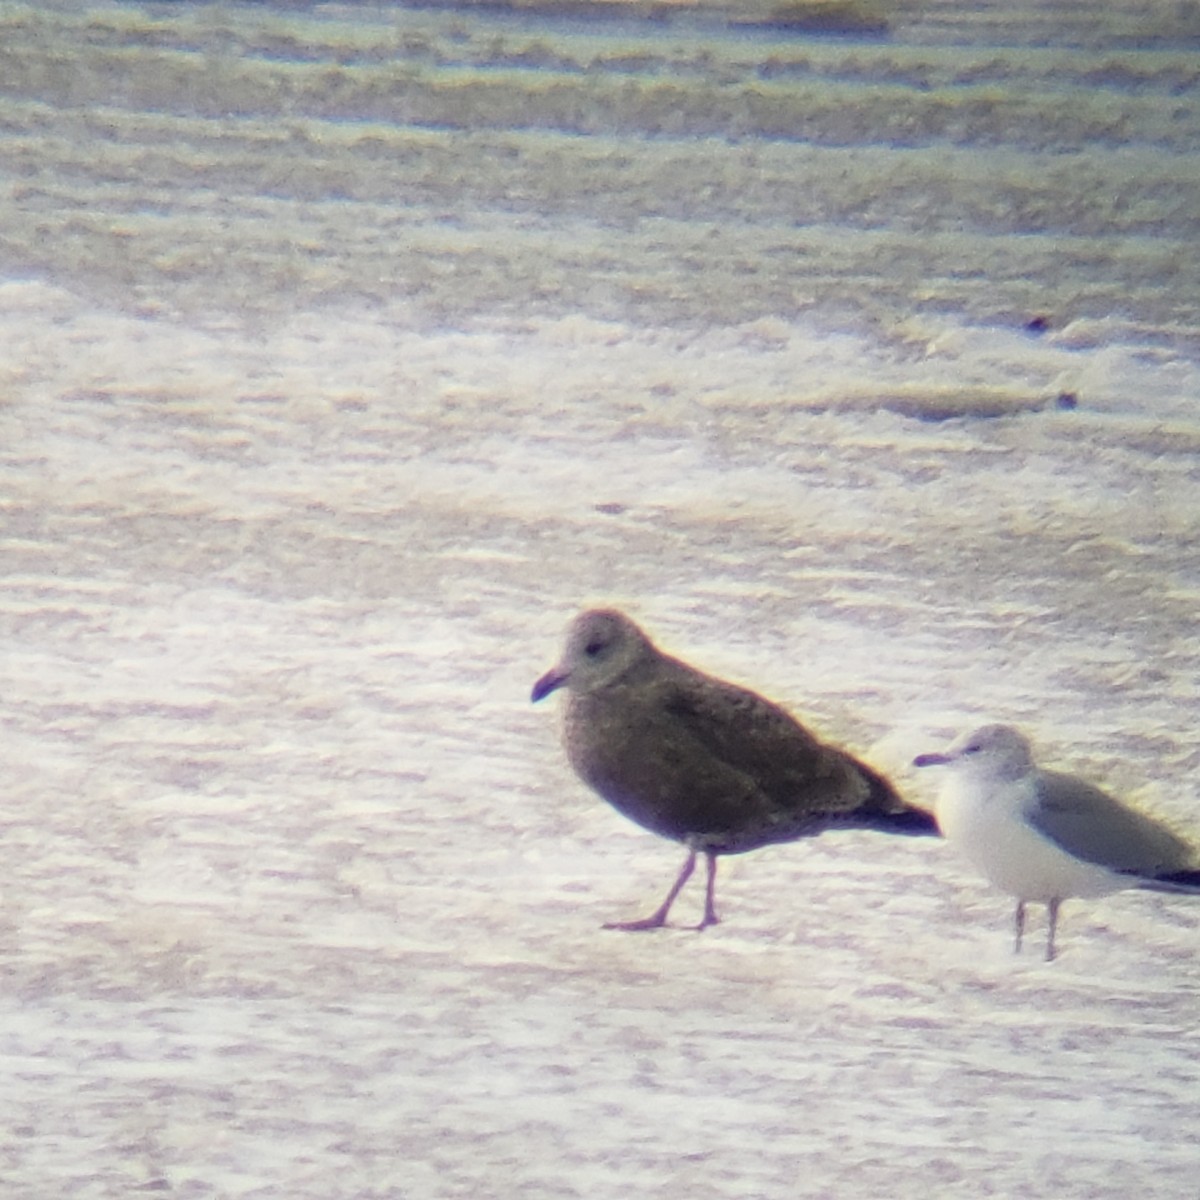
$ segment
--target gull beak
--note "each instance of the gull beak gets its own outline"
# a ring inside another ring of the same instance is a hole
[[[554,667],[537,680],[533,687],[531,695],[531,701],[536,703],[565,684],[569,678],[570,672],[558,667]]]
[[[913,765],[917,767],[922,767],[948,765],[954,760],[946,754],[936,753],[926,753],[917,756],[913,761]]]

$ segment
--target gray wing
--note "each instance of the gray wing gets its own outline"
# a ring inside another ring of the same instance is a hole
[[[1084,781],[1065,774],[1041,771],[1038,775],[1038,802],[1028,814],[1031,825],[1075,857],[1118,872],[1149,877],[1185,868],[1191,864],[1193,855],[1187,843],[1164,826],[1144,815],[1128,808],[1112,797]]]

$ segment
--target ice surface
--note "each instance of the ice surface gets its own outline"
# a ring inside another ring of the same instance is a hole
[[[1043,758],[1145,802],[1197,838],[1200,373],[1194,278],[1195,57],[1154,41],[1126,52],[1127,12],[1111,46],[993,37],[1004,15],[935,5],[885,43],[786,42],[327,5],[310,12],[108,5],[5,9],[4,177],[13,197],[0,286],[0,713],[4,734],[0,820],[0,1172],[7,1197],[518,1197],[1193,1196],[1200,1156],[1194,1110],[1200,1075],[1198,908],[1185,898],[1129,894],[1065,907],[1056,964],[1010,954],[1010,907],[938,843],[847,832],[723,862],[722,926],[633,937],[599,929],[659,898],[682,852],[627,825],[572,778],[557,744],[555,707],[527,701],[574,611],[597,600],[626,606],[668,650],[773,696],[928,799],[908,760],[985,719],[1014,721],[1036,736]],[[781,138],[754,104],[803,105],[788,72],[822,94],[808,129]],[[408,120],[388,70],[435,83]],[[525,122],[472,123],[484,85]],[[1014,94],[1046,119],[1003,137]],[[669,134],[673,96],[708,130]],[[909,122],[903,142],[871,123],[886,108]]]

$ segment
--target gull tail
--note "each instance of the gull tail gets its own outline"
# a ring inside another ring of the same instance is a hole
[[[900,835],[915,836],[940,836],[940,831],[934,815],[903,800],[892,785],[881,775],[865,764],[857,763],[859,770],[869,783],[871,790],[867,799],[857,812],[855,823],[862,827]]]
[[[865,827],[899,835],[920,836],[940,836],[940,831],[933,815],[917,808],[913,807],[892,813],[880,814],[864,822]]]
[[[1149,878],[1143,878],[1138,881],[1138,887],[1147,890],[1170,893],[1187,894],[1200,894],[1200,870],[1192,869],[1167,873]]]

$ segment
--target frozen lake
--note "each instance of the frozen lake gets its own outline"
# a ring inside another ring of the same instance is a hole
[[[624,607],[670,652],[768,694],[929,802],[931,782],[905,764],[974,723],[1011,720],[1035,736],[1044,758],[1145,804],[1199,841],[1200,359],[1200,32],[1178,6],[1119,4],[1083,23],[1071,5],[898,9],[886,37],[811,39],[684,18],[646,24],[389,6],[8,4],[0,13],[0,442],[2,813],[0,1172],[6,1197],[613,1197],[1190,1197],[1200,1168],[1200,902],[1134,893],[1064,906],[1057,963],[1010,950],[1010,906],[937,843],[847,832],[724,860],[719,928],[630,936],[598,928],[657,903],[683,853],[626,823],[573,778],[558,745],[554,702],[528,704],[572,614],[599,601]],[[700,910],[694,883],[676,920]]]

